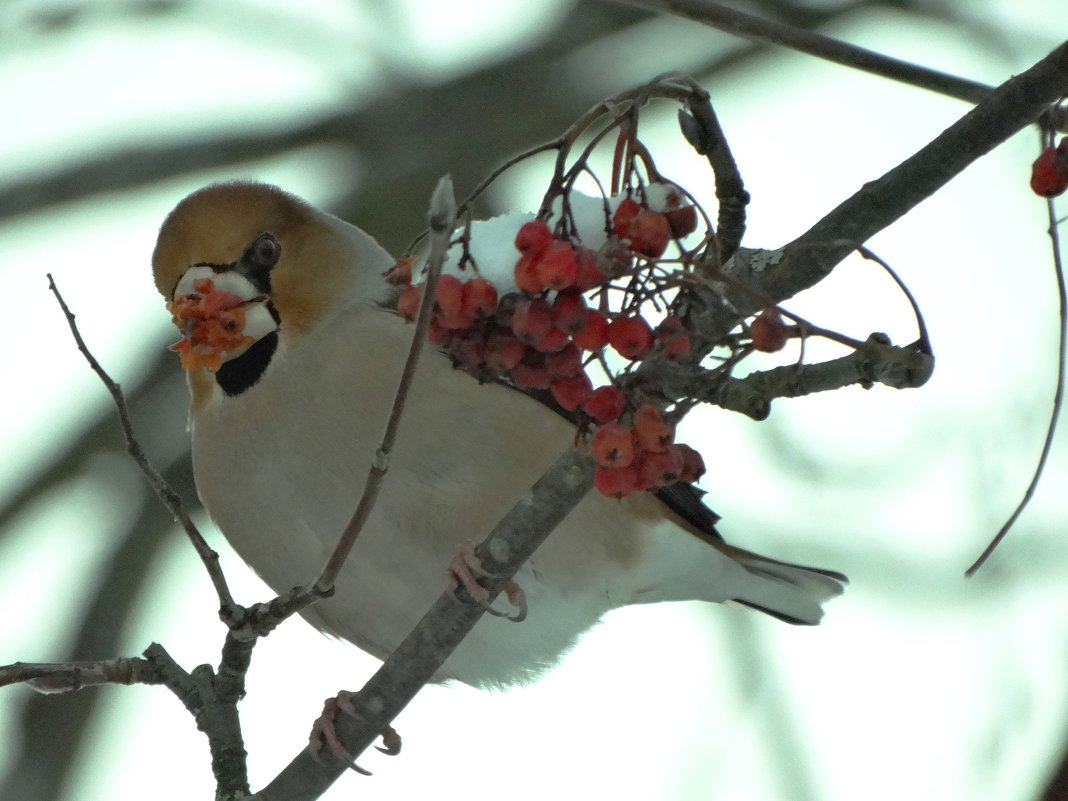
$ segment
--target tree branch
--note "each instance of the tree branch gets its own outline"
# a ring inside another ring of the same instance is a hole
[[[487,607],[472,599],[462,589],[452,593],[444,593],[352,701],[360,717],[341,716],[335,721],[337,732],[348,753],[358,757],[428,681],[429,683],[447,658],[484,614]],[[474,551],[484,571],[491,576],[483,582],[491,601],[592,486],[593,466],[590,456],[571,450],[562,455]],[[258,801],[313,801],[349,767],[342,763],[319,764],[306,750],[297,756],[270,784],[252,797]]]

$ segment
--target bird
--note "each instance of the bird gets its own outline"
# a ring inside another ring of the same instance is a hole
[[[319,573],[353,511],[388,415],[414,330],[393,309],[397,292],[382,277],[397,261],[365,231],[273,185],[251,181],[210,184],[183,198],[163,221],[151,259],[155,285],[173,310],[208,280],[218,292],[217,340],[182,352],[188,376],[193,470],[199,499],[237,554],[277,593],[308,582]],[[576,437],[575,425],[552,409],[513,387],[476,381],[429,344],[414,378],[387,475],[376,504],[337,581],[335,593],[302,611],[303,618],[324,633],[349,641],[380,660],[389,655],[443,591],[443,575],[465,541],[486,535]],[[609,611],[626,605],[691,600],[740,603],[794,624],[819,624],[825,601],[841,593],[847,580],[842,573],[781,562],[725,543],[716,528],[717,516],[702,504],[699,492],[681,483],[660,493],[638,492],[617,501],[591,490],[514,577],[527,599],[530,614],[517,626],[485,616],[446,661],[433,681],[456,680],[481,689],[531,683],[548,671]]]

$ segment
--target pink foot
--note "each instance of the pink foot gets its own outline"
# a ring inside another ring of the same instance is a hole
[[[334,723],[338,711],[356,717],[356,711],[351,701],[353,694],[342,690],[337,696],[326,700],[321,716],[314,722],[309,738],[308,748],[312,756],[317,762],[321,762],[320,753],[324,745],[337,760],[348,764],[351,769],[363,775],[373,774],[357,765],[337,736]],[[401,750],[401,737],[392,726],[386,726],[381,733],[384,747],[375,746],[377,750],[391,756],[399,754]]]
[[[493,609],[489,604],[489,592],[479,584],[476,576],[483,577],[491,575],[482,569],[480,561],[474,552],[474,545],[469,541],[464,541],[458,548],[446,572],[447,583],[450,590],[455,591],[459,586],[463,586],[473,599],[481,605],[491,614],[498,617],[504,617],[513,622],[522,622],[526,618],[528,609],[525,594],[518,584],[511,580],[506,583],[503,590],[508,601],[517,611],[512,615]]]

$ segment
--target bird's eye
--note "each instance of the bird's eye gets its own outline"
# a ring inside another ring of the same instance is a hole
[[[248,250],[247,255],[254,266],[263,269],[268,269],[274,266],[280,257],[281,245],[271,234],[265,233],[255,240]]]

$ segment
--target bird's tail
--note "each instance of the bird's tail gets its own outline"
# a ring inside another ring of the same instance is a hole
[[[797,565],[773,560],[754,554],[745,553],[736,557],[745,569],[760,580],[748,583],[752,590],[733,600],[741,604],[761,611],[787,623],[798,625],[817,625],[823,616],[822,602],[841,594],[849,580],[843,574],[828,570]]]

